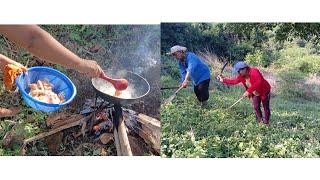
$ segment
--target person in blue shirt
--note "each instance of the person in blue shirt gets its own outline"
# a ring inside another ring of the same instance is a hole
[[[194,86],[194,91],[202,107],[206,107],[207,105],[207,101],[209,98],[209,92],[210,74],[210,70],[207,64],[202,61],[196,54],[187,51],[187,48],[182,46],[176,45],[171,48],[169,53],[166,54],[171,55],[175,57],[179,62],[179,66],[181,77],[181,85],[179,85],[185,88],[187,87],[190,80],[191,80]]]

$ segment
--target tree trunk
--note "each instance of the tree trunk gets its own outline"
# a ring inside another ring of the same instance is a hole
[[[127,109],[123,109],[123,113],[125,120],[126,126],[131,130],[137,134],[149,145],[158,153],[160,154],[160,142],[161,132],[160,121],[156,119],[140,113],[138,113],[132,110]]]

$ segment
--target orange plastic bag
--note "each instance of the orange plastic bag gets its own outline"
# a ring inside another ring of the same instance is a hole
[[[5,64],[4,71],[4,81],[5,87],[7,90],[11,90],[13,89],[13,85],[15,80],[17,76],[23,72],[22,68],[19,67],[13,64],[7,64],[6,66]]]

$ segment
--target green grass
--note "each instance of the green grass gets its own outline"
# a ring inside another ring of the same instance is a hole
[[[22,107],[23,107],[21,112],[14,117],[13,119],[9,117],[7,118],[1,118],[0,125],[0,156],[4,156],[2,155],[9,156],[20,155],[21,153],[22,148],[21,143],[22,145],[22,140],[28,138],[32,137],[46,130],[45,120],[47,116],[47,114],[33,110],[32,108],[28,107],[23,103]],[[12,141],[12,143],[7,147],[3,147],[2,145],[2,141],[6,133],[11,130],[13,126],[13,125],[12,121],[16,123],[15,128],[15,138],[20,139],[17,141]]]
[[[162,104],[161,109],[162,135],[162,145],[161,152],[163,157],[320,157],[320,136],[318,135],[320,124],[320,105],[319,101],[313,101],[305,99],[303,94],[291,94],[294,87],[287,79],[298,81],[302,80],[307,74],[284,74],[285,70],[278,69],[274,76],[284,79],[286,83],[281,84],[280,89],[290,85],[293,87],[287,87],[287,91],[280,90],[278,95],[271,98],[271,112],[270,127],[262,126],[257,124],[251,103],[247,98],[228,111],[224,110],[236,101],[242,94],[245,90],[239,85],[228,88],[218,82],[212,82],[208,109],[201,109],[192,90],[193,89],[183,89],[172,102],[172,104],[166,105]],[[161,87],[174,85],[178,83],[178,79],[174,77],[172,79],[168,73],[163,73],[161,80]],[[168,97],[173,91],[168,91],[162,92],[162,100]],[[195,139],[189,134],[192,127]],[[178,68],[172,65],[171,68]]]

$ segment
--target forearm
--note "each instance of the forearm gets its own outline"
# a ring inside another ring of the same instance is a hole
[[[186,72],[180,72],[181,78],[180,83],[184,83],[182,82],[184,81],[186,76]]]
[[[184,81],[190,81],[190,73],[191,72],[187,71]]]
[[[237,79],[233,79],[223,78],[223,81],[222,81],[224,84],[233,85],[239,84],[241,82]]]
[[[4,26],[0,27],[0,32],[9,39],[18,45],[26,49],[34,55],[40,58],[52,63],[61,65],[65,67],[71,68],[72,67],[77,67],[81,62],[83,60],[62,45],[56,40],[48,33],[37,26],[33,25],[15,25],[13,26]]]

